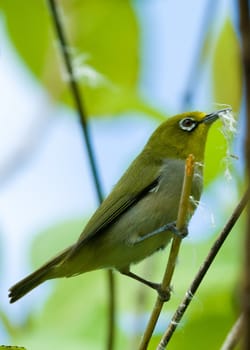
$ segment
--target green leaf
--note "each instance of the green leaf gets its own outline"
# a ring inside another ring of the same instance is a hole
[[[212,65],[213,77],[213,87],[215,102],[217,103],[228,104],[232,106],[234,112],[239,112],[242,99],[242,70],[240,54],[240,47],[239,42],[231,21],[229,17],[227,17],[217,39]]]
[[[212,127],[210,131],[208,136],[205,154],[204,171],[204,181],[205,185],[209,184],[219,176],[224,174],[226,169],[226,165],[225,161],[226,157],[228,144],[220,129],[221,128],[220,121],[218,121]]]
[[[138,67],[139,63],[138,56],[138,27],[135,15],[128,0],[122,1],[118,3],[116,0],[111,0],[106,2],[98,0],[90,1],[84,1],[74,0],[70,1],[64,0],[61,2],[63,13],[65,28],[69,35],[70,45],[80,51],[88,55],[92,66],[99,72],[110,79],[114,83],[126,87],[133,87],[137,81],[138,77]]]
[[[134,110],[152,115],[162,120],[164,116],[143,100],[137,90],[139,70],[139,30],[135,14],[132,8],[130,1],[126,0],[118,2],[114,0],[106,1],[96,0],[92,1],[62,0],[58,3],[60,16],[69,47],[68,48],[80,87],[85,108],[88,115],[100,116],[106,114],[115,114]],[[1,2],[1,9],[6,19],[7,28],[12,41],[20,56],[31,71],[44,86],[56,102],[62,102],[68,105],[74,105],[69,89],[63,61],[49,10],[43,0],[27,0],[24,7],[22,2],[16,2],[5,0]]]
[[[21,1],[16,1],[2,0],[0,4],[0,11],[2,12],[6,22],[6,27],[13,44],[21,58],[36,77],[42,77],[44,71],[44,67],[48,58],[48,48],[51,46],[52,38],[48,11],[45,5],[46,1],[36,0],[37,1],[30,0],[26,0],[25,3]]]
[[[44,263],[62,250],[74,243],[80,235],[85,224],[84,220],[78,219],[80,220],[72,220],[60,222],[49,227],[45,230],[38,234],[35,239],[32,246],[32,264],[37,267]]]
[[[1,345],[0,348],[0,350],[27,350],[23,347],[17,346],[9,346]]]
[[[215,103],[220,103],[225,106],[218,106],[218,109],[223,108],[228,105],[232,106],[234,117],[237,118],[237,113],[240,109],[242,98],[242,78],[242,70],[240,56],[240,46],[230,18],[226,18],[217,39],[212,64],[212,80],[214,97]],[[228,163],[232,168],[233,162],[233,158],[226,158],[227,154],[232,153],[229,151],[230,143],[225,138],[220,131],[219,123],[217,122],[212,128],[209,134],[206,151],[205,168],[205,183],[209,183],[219,175],[225,173]]]

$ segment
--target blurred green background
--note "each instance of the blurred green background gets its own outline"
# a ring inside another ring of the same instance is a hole
[[[93,1],[61,0],[57,1],[69,44],[68,48],[80,86],[102,185],[106,194],[141,148],[154,128],[168,116],[186,110],[212,111],[226,105],[232,106],[239,129],[236,139],[227,141],[221,132],[219,122],[211,131],[206,152],[205,189],[200,207],[192,221],[189,236],[183,244],[173,283],[174,290],[171,300],[165,306],[149,348],[155,349],[174,311],[207,253],[212,243],[236,204],[243,187],[243,173],[242,144],[244,125],[240,112],[244,110],[237,7],[236,2],[220,1],[192,1],[185,3],[181,1],[125,0]],[[57,280],[40,287],[15,305],[8,305],[7,288],[78,237],[98,203],[80,126],[68,86],[68,79],[46,1],[18,1],[2,0],[0,4],[0,89],[2,97],[0,141],[0,247],[1,343],[24,346],[28,349],[105,349],[107,324],[107,289],[106,273],[98,271],[67,280]],[[242,218],[236,226],[205,279],[170,344],[169,349],[218,349],[237,316],[240,303],[239,285],[240,278],[243,223]],[[117,311],[115,349],[136,349],[155,300],[155,293],[117,273]],[[167,257],[168,249],[135,266],[135,271],[152,280],[161,280]],[[229,157],[229,153],[236,154],[238,159]]]

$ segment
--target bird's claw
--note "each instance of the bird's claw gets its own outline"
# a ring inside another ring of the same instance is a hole
[[[185,238],[188,234],[188,230],[187,226],[184,226],[181,230],[176,227],[176,223],[175,221],[171,223],[167,223],[166,228],[170,231],[175,235],[181,238],[181,239]]]
[[[156,289],[159,297],[161,301],[165,302],[169,300],[171,296],[171,291],[172,291],[170,287],[169,287],[165,290],[163,289],[161,284],[160,283]]]

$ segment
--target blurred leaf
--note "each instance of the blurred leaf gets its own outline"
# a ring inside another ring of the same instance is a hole
[[[240,47],[238,39],[232,24],[231,20],[227,17],[217,39],[213,61],[213,87],[215,103],[230,104],[235,112],[239,112],[242,99],[242,69],[240,55]]]
[[[236,117],[241,105],[242,95],[242,70],[240,56],[240,49],[238,40],[231,21],[228,17],[224,23],[217,39],[213,61],[213,79],[212,79],[215,102],[232,106],[234,112]],[[209,183],[219,175],[225,173],[227,164],[226,155],[230,146],[225,138],[220,131],[219,123],[217,122],[212,128],[208,137],[208,144],[206,150],[205,173],[205,182]],[[233,164],[233,160],[229,158],[229,164]],[[218,109],[223,108],[224,106],[218,106]]]
[[[85,222],[79,218],[78,220],[74,220],[64,221],[49,227],[37,235],[33,243],[32,250],[32,261],[33,265],[37,267],[42,264],[68,246],[74,243],[80,235],[85,224]]]
[[[32,72],[38,77],[41,77],[43,73],[45,63],[47,59],[47,52],[48,48],[51,44],[52,38],[50,31],[50,24],[48,11],[45,5],[45,1],[37,0],[38,1],[26,0],[25,3],[21,1],[16,1],[2,0],[0,4],[0,11],[2,11],[6,21],[7,29],[11,38],[12,42],[16,48],[18,53]]]
[[[219,120],[215,125],[212,126],[208,136],[207,144],[205,152],[205,156],[204,179],[204,184],[208,184],[217,178],[219,174],[224,174],[226,169],[225,156],[226,158],[228,144],[225,138],[220,130],[221,125]]]
[[[89,1],[72,0],[72,1],[61,0],[57,2],[60,7],[60,14],[69,45],[68,49],[72,58],[75,73],[80,84],[87,115],[93,115],[114,114],[133,110],[149,114],[162,120],[164,116],[153,108],[139,96],[137,89],[139,70],[138,50],[139,46],[139,31],[136,18],[129,0],[117,2],[116,0],[104,1],[99,0]],[[27,0],[24,7],[22,2],[15,2],[3,0],[0,7],[6,19],[7,28],[13,43],[21,57],[32,72],[45,86],[55,101],[63,102],[70,105],[74,104],[69,93],[67,78],[63,62],[59,52],[53,26],[46,3],[42,0],[33,1]]]
[[[138,52],[139,36],[136,18],[131,6],[130,1],[126,0],[120,1],[112,0],[105,2],[98,0],[90,1],[74,0],[70,1],[64,0],[60,0],[63,12],[64,24],[65,28],[69,35],[70,42],[73,47],[89,56],[92,66],[99,72],[110,79],[114,83],[125,87],[134,87],[138,78],[138,65],[139,67]]]
[[[18,346],[6,346],[2,345],[1,347],[0,345],[0,350],[26,350],[26,348]]]

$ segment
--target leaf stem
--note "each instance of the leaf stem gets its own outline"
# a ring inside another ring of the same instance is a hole
[[[185,227],[187,220],[188,211],[189,205],[189,199],[191,191],[192,182],[194,170],[194,155],[189,155],[186,161],[186,164],[184,178],[182,191],[181,198],[179,205],[178,215],[176,224],[176,228],[181,232]],[[163,291],[167,291],[170,289],[170,285],[176,264],[182,238],[176,235],[173,239],[171,248],[167,264],[161,285]],[[146,329],[139,347],[139,350],[143,350],[147,349],[148,344],[151,338],[162,309],[164,302],[158,295]]]

